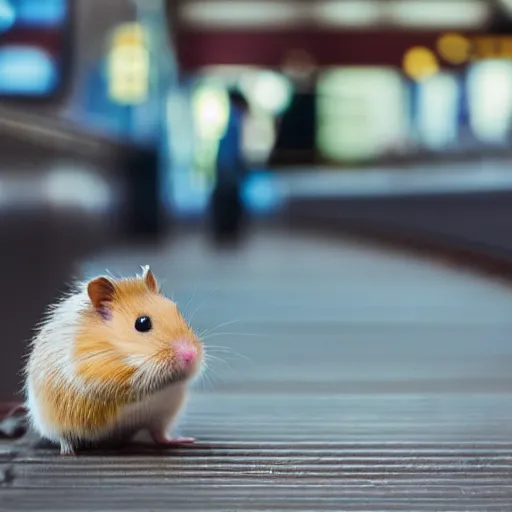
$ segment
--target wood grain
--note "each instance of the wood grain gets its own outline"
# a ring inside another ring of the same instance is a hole
[[[76,458],[61,458],[55,448],[38,444],[31,438],[0,443],[0,509],[8,511],[234,510],[461,511],[512,511],[512,355],[511,330],[512,292],[505,284],[459,269],[402,254],[338,240],[295,236],[289,233],[257,233],[238,251],[217,252],[192,233],[155,252],[142,248],[99,255],[83,267],[91,276],[107,268],[116,275],[138,272],[138,265],[148,264],[164,282],[164,290],[176,298],[198,330],[210,330],[204,337],[211,357],[206,376],[197,383],[180,425],[180,433],[197,437],[196,446],[166,451],[138,444],[117,452],[90,453]]]

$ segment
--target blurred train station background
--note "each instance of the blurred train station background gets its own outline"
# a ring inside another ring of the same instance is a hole
[[[512,484],[510,474],[512,407],[512,292],[503,274],[512,274],[512,0],[0,0],[0,414],[22,398],[22,369],[29,341],[46,308],[74,282],[107,272],[117,276],[132,275],[148,263],[197,331],[205,334],[209,365],[189,404],[182,431],[199,439],[195,448],[164,457],[61,460],[42,448],[0,441],[0,508],[7,510],[171,510],[299,509],[360,510],[510,510]],[[498,276],[483,275],[466,265],[495,270]]]
[[[25,343],[43,310],[74,277],[84,278],[84,262],[110,248],[160,245],[179,238],[181,232],[198,228],[205,234],[250,234],[263,220],[266,225],[306,226],[386,232],[413,238],[435,240],[509,259],[511,244],[512,1],[504,0],[43,0],[0,0],[0,261],[3,274],[0,298],[3,330],[0,393],[6,400],[16,390],[15,375]]]

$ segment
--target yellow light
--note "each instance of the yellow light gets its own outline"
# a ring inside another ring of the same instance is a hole
[[[124,23],[113,29],[111,46],[134,45],[145,45],[146,41],[144,29],[140,23]]]
[[[112,100],[125,105],[134,105],[142,103],[147,100],[149,92],[150,68],[150,57],[144,27],[139,23],[124,23],[117,26],[112,32],[110,50],[108,56],[108,77],[109,95]]]
[[[146,100],[148,96],[149,76],[149,57],[145,48],[138,46],[121,46],[116,48],[110,53],[108,61],[109,95],[116,102],[127,105],[140,104]]]
[[[437,50],[441,57],[447,62],[454,65],[459,65],[469,61],[471,52],[471,42],[465,37],[459,34],[449,33],[440,37],[437,43]]]
[[[403,68],[405,73],[411,78],[416,81],[422,81],[435,75],[439,70],[439,64],[436,57],[432,51],[425,47],[413,47],[405,55],[403,61]]]

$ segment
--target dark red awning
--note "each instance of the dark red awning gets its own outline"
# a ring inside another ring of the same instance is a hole
[[[360,65],[401,66],[404,54],[410,48],[417,45],[426,46],[434,50],[440,33],[433,32],[379,31],[344,31],[310,30],[280,31],[192,30],[181,31],[177,38],[179,60],[183,70],[191,71],[205,66],[216,65],[255,65],[271,68],[280,67],[289,52],[295,50],[306,50],[320,66]]]

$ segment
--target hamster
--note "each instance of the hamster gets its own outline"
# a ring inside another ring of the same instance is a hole
[[[169,432],[184,403],[190,381],[196,377],[202,368],[204,353],[203,345],[183,317],[176,304],[161,293],[156,278],[149,267],[143,267],[143,275],[132,278],[117,279],[101,276],[80,284],[76,289],[51,307],[31,342],[24,374],[26,406],[30,425],[42,438],[60,445],[61,454],[74,455],[79,447],[133,437],[140,432],[149,433],[155,444],[168,446],[183,443],[193,443],[194,439],[172,437]]]

